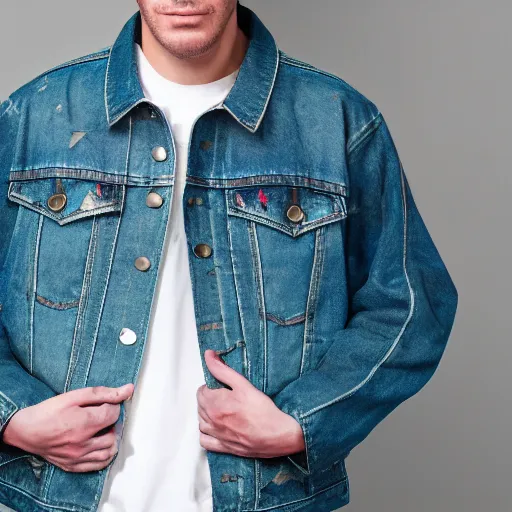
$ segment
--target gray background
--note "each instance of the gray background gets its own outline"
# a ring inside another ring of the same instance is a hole
[[[510,164],[511,74],[509,54],[512,44],[509,26],[512,13],[511,0],[423,0],[316,0],[242,0],[242,4],[252,8],[269,28],[283,51],[340,76],[378,105],[390,127],[420,212],[459,290],[459,308],[447,351],[435,376],[423,390],[382,422],[348,458],[352,503],[342,510],[349,512],[510,512],[512,505],[509,493],[512,473],[511,410],[509,383],[511,349],[509,300],[511,168]],[[26,0],[2,2],[0,98],[4,98],[18,86],[56,64],[110,45],[129,16],[138,9],[135,1],[91,0],[84,2]]]

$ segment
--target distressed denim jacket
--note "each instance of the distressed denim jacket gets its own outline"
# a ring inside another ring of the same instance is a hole
[[[202,354],[211,348],[302,426],[305,451],[271,458],[250,458],[208,451],[215,512],[272,511],[328,512],[349,503],[349,488],[344,459],[394,408],[420,390],[435,372],[450,334],[457,305],[457,291],[417,209],[386,121],[376,105],[342,79],[284,53],[256,14],[238,3],[238,23],[251,40],[237,79],[221,107],[209,110],[194,121],[183,205],[197,329],[205,381],[212,388],[224,386],[209,373]],[[126,23],[112,46],[54,67],[14,91],[0,106],[0,435],[15,412],[66,391],[89,386],[117,386],[136,381],[143,355],[172,198],[175,168],[174,140],[161,110],[145,99],[138,78],[133,43],[140,40],[141,22],[139,10]],[[39,456],[0,442],[0,501],[16,510],[95,512],[110,465],[102,470],[84,473],[66,472]],[[120,440],[127,417],[122,406],[116,426]]]

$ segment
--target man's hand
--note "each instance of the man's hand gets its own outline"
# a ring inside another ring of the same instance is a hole
[[[291,416],[281,411],[270,398],[255,387],[242,375],[231,368],[211,350],[206,350],[205,361],[210,371],[215,378],[232,388],[209,389],[205,384],[199,387],[196,394],[197,398],[201,447],[210,451],[231,453],[238,456],[267,458],[288,455],[301,451],[305,449],[303,433],[299,423]]]
[[[97,471],[106,467],[117,453],[118,447],[113,425],[119,417],[121,402],[132,396],[134,385],[130,383],[117,388],[98,386],[79,389],[60,394],[36,405],[24,408],[15,413],[4,430],[3,441],[31,453],[40,455],[51,463],[66,471],[73,472]],[[113,426],[100,436],[95,434],[109,426]]]

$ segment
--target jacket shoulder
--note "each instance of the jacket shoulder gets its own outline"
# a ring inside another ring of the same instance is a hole
[[[41,92],[46,88],[46,84],[52,75],[59,73],[69,75],[82,68],[84,72],[89,72],[88,68],[91,64],[98,63],[98,61],[107,60],[110,53],[111,46],[107,46],[91,53],[74,58],[56,65],[42,72],[20,86],[9,94],[9,97],[0,103],[5,110],[32,96],[33,93],[37,91]]]
[[[344,129],[348,150],[358,144],[371,128],[376,126],[382,118],[382,113],[376,104],[358,89],[339,76],[294,57],[279,49],[280,64],[283,75],[290,78],[290,82],[297,94],[307,94],[313,99],[319,98],[323,100],[314,102],[314,108],[324,108],[326,117],[332,117],[332,103],[324,99],[329,98],[336,99],[336,103],[344,122]]]

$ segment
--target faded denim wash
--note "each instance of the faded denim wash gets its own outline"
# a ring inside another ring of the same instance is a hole
[[[268,511],[332,511],[350,502],[345,458],[395,407],[419,391],[435,372],[451,332],[458,300],[456,289],[418,211],[387,124],[376,105],[338,77],[284,54],[256,14],[238,3],[238,22],[251,41],[236,81],[220,109],[211,109],[196,119],[189,147],[189,162],[183,204],[196,319],[204,376],[209,387],[223,387],[208,371],[203,356],[205,349],[216,349],[226,362],[301,424],[307,449],[299,454],[263,459],[208,452],[215,512]],[[138,78],[133,43],[140,40],[141,19],[138,10],[127,22],[113,45],[47,70],[11,94],[0,106],[0,434],[13,413],[61,393],[88,386],[117,386],[136,381],[143,354],[172,197],[175,166],[174,140],[161,110],[144,98]],[[21,511],[96,511],[108,469],[84,473],[66,472],[38,456],[0,442],[0,502]],[[59,190],[68,200],[61,212],[51,208],[47,200]],[[138,338],[132,346],[119,342],[122,328],[132,329]],[[161,207],[150,207],[145,197],[155,191],[164,198]],[[133,264],[138,256],[147,256],[152,266],[143,272]],[[168,152],[165,160],[152,158],[152,149],[161,145]],[[195,255],[197,244],[209,244],[212,255]],[[117,425],[120,439],[125,419],[123,406]]]

